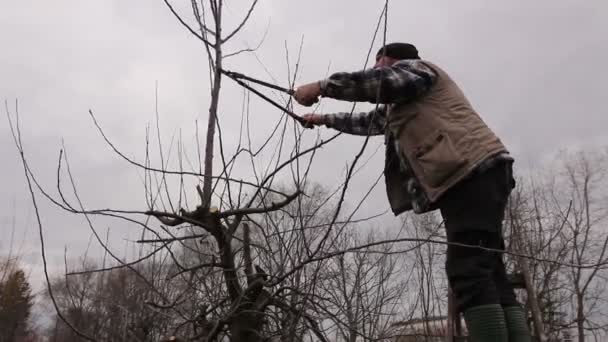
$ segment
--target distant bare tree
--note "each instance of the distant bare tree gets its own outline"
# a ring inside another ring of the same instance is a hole
[[[435,244],[429,243],[425,243],[413,251],[412,269],[415,274],[415,280],[417,290],[418,289],[415,303],[415,312],[420,314],[416,317],[421,319],[424,333],[425,336],[433,336],[437,329],[431,325],[432,321],[438,318],[442,318],[447,317],[447,301],[448,297],[447,284],[447,278],[444,273],[443,268],[445,261],[445,249]],[[412,225],[414,228],[414,237],[424,239],[442,235],[438,232],[443,232],[443,225],[438,215],[432,214],[428,214],[423,216],[412,218]]]
[[[605,156],[594,156],[589,153],[580,152],[570,156],[566,156],[563,166],[564,171],[563,188],[559,189],[552,194],[554,206],[554,214],[565,220],[565,230],[571,242],[571,246],[567,260],[575,266],[568,267],[565,276],[567,281],[573,319],[567,324],[573,324],[576,328],[579,342],[589,341],[586,336],[592,337],[598,332],[607,333],[608,324],[602,312],[608,302],[605,284],[606,266],[586,269],[581,266],[589,263],[604,264],[608,261],[608,232],[605,228],[608,211],[607,198],[605,190],[607,183],[606,172],[608,164]],[[565,206],[564,199],[570,199],[569,204]]]
[[[521,255],[531,255],[527,253],[536,253],[532,255],[542,255],[547,253],[544,243],[546,235],[542,228],[547,225],[540,217],[537,189],[531,189],[531,194],[524,193],[520,184],[512,195],[507,208],[507,227],[510,232],[509,249]],[[542,304],[549,303],[552,297],[547,288],[538,288],[539,283],[543,285],[550,284],[555,268],[545,269],[543,265],[522,257],[514,257],[513,273],[522,275],[525,284],[526,296],[526,306],[532,314],[532,318],[535,335],[540,342],[546,342],[548,334],[560,332],[552,330],[548,332],[545,325],[547,319],[551,319],[546,312],[548,308]],[[549,272],[543,274],[547,278],[538,279],[537,266]],[[546,301],[541,304],[540,299],[544,299]],[[531,196],[530,204],[527,196]]]
[[[330,260],[324,268],[324,280],[321,285],[320,295],[324,297],[319,306],[325,309],[327,318],[336,328],[340,340],[351,342],[379,340],[390,337],[392,320],[403,308],[402,300],[406,291],[410,285],[406,280],[404,260],[401,256],[392,254],[392,246],[385,245],[374,251],[364,250],[357,253],[341,255]],[[367,234],[358,233],[355,229],[364,227],[353,226],[346,234],[342,235],[336,247],[342,249],[350,246],[368,244],[379,240],[380,234],[374,231]]]
[[[570,335],[573,327],[579,342],[587,341],[586,336],[606,333],[606,323],[603,311],[606,293],[603,285],[608,259],[606,255],[607,236],[604,227],[608,208],[605,199],[606,180],[605,176],[606,158],[595,151],[566,154],[544,175],[528,181],[522,179],[511,200],[508,218],[511,231],[511,249],[521,254],[535,256],[527,259],[518,258],[518,269],[529,268],[530,279],[526,279],[534,288],[542,321],[543,330],[548,340],[554,340],[564,335]],[[554,262],[543,262],[537,259],[550,260]]]
[[[82,271],[77,273],[55,278],[52,283],[54,297],[60,309],[80,332],[104,341],[157,341],[170,334],[174,322],[174,318],[147,304],[156,298],[155,290],[128,269],[122,268],[110,270],[106,272],[86,272],[97,268],[94,264],[83,262]],[[57,316],[55,322],[50,328],[48,334],[52,341],[81,341],[80,337]],[[171,272],[153,261],[138,263],[136,267],[140,274],[156,281],[159,286],[167,274]]]

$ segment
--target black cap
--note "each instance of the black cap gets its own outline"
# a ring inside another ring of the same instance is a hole
[[[418,51],[414,45],[407,43],[400,43],[390,43],[379,49],[376,55],[376,59],[383,55],[389,57],[397,59],[420,59]]]

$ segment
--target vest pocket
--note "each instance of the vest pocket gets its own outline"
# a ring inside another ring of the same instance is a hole
[[[462,156],[455,148],[451,138],[444,132],[440,130],[432,134],[430,138],[417,148],[414,152],[415,159],[419,165],[422,172],[421,178],[423,178],[430,187],[438,187],[458,170],[466,164],[466,160]]]

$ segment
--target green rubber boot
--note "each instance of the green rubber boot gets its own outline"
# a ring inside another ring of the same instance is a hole
[[[470,308],[464,312],[464,316],[469,336],[468,342],[509,342],[505,318],[505,314],[501,305],[497,304],[491,304],[487,305],[483,305]]]
[[[509,342],[532,342],[532,339],[530,331],[526,323],[526,318],[525,311],[519,306],[508,306],[503,308],[509,337]]]

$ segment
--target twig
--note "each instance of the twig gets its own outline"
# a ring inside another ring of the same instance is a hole
[[[5,106],[6,112],[14,142],[20,156],[24,169],[24,174],[26,178],[29,192],[31,196],[38,226],[39,238],[41,246],[41,253],[43,264],[43,269],[48,292],[56,312],[58,316],[76,335],[89,341],[96,341],[96,340],[83,333],[69,322],[60,309],[54,296],[49,276],[46,255],[43,228],[36,199],[29,174],[22,143],[20,130],[18,122],[18,104],[16,100],[16,126],[14,126],[11,119],[7,101],[5,101]]]

